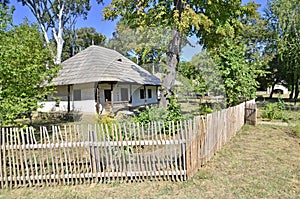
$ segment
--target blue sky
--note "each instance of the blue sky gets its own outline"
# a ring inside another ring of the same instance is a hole
[[[77,28],[84,27],[93,27],[99,32],[105,35],[109,38],[112,37],[112,34],[115,30],[116,26],[116,22],[114,21],[104,21],[102,15],[102,9],[106,6],[112,1],[108,0],[104,0],[104,4],[97,4],[95,0],[91,0],[91,9],[89,13],[88,12],[87,20],[85,20],[79,19],[77,23]],[[11,5],[14,5],[16,9],[13,16],[13,20],[15,25],[22,23],[26,17],[30,22],[35,22],[35,19],[33,15],[27,7],[23,6],[22,5],[21,3],[16,0],[11,0]],[[185,60],[190,60],[191,56],[200,51],[201,49],[202,48],[198,45],[194,46],[196,47],[186,47],[183,49],[184,53],[183,58]],[[267,0],[243,0],[243,3],[248,3],[246,2],[254,1],[257,3],[263,5],[258,9],[261,13],[266,6]],[[193,44],[196,44],[196,38],[190,38],[190,42]]]

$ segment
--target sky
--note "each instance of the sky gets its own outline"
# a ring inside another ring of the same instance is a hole
[[[103,21],[102,11],[105,6],[109,5],[110,0],[104,0],[102,4],[97,4],[95,0],[91,0],[91,9],[89,12],[86,20],[79,19],[76,25],[76,28],[87,27],[94,27],[97,31],[104,35],[108,38],[112,38],[112,33],[116,30],[116,21]],[[16,0],[10,0],[11,5],[14,5],[16,9],[13,16],[13,22],[17,25],[23,22],[26,17],[30,22],[36,22],[35,18],[31,12],[26,6],[22,6],[22,4]],[[186,61],[190,60],[193,55],[201,51],[201,46],[197,44],[197,39],[194,37],[189,38],[190,41],[195,47],[187,46],[183,49],[183,54],[182,59]],[[263,5],[257,11],[262,12],[266,5],[267,0],[242,0],[243,4],[254,1],[255,3]]]

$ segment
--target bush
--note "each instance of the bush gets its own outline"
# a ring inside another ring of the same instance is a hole
[[[266,118],[272,120],[276,119],[281,120],[287,122],[288,120],[287,113],[286,115],[285,109],[285,105],[281,99],[280,100],[279,98],[277,103],[267,103],[263,110],[262,114],[262,118]]]
[[[208,114],[213,112],[213,110],[209,104],[201,104],[200,107],[200,112],[201,116],[203,114]]]
[[[134,121],[137,122],[145,124],[149,123],[153,121],[165,121],[163,122],[173,121],[175,122],[181,120],[182,118],[181,109],[180,105],[174,97],[171,97],[169,103],[166,111],[163,107],[158,107],[152,106],[148,107],[143,111],[138,112],[138,115],[134,117]]]
[[[142,123],[146,124],[151,122],[152,121],[164,121],[166,117],[167,117],[166,112],[163,107],[148,106],[150,107],[146,107],[146,109],[142,111],[138,111],[138,113],[137,115],[133,117],[133,121],[136,122]]]
[[[168,100],[170,100],[167,108],[167,121],[172,121],[176,122],[182,119],[182,116],[181,109],[180,105],[174,97],[172,97]]]

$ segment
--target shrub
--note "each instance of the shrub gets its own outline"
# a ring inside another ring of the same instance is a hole
[[[279,98],[277,103],[267,103],[263,110],[262,114],[262,118],[266,118],[271,120],[278,119],[287,122],[288,120],[287,114],[286,114],[285,110],[285,106],[284,102],[280,99]]]
[[[169,102],[167,109],[167,121],[172,121],[176,122],[182,119],[182,116],[180,104],[177,102],[176,98],[172,97],[170,97]]]
[[[152,121],[164,121],[167,116],[166,111],[163,109],[165,108],[153,106],[148,106],[150,107],[146,107],[146,109],[142,111],[138,111],[138,113],[137,115],[133,117],[133,121],[136,122],[142,123],[146,124],[151,122]]]
[[[200,114],[208,114],[213,112],[213,110],[209,104],[201,104],[200,107]]]

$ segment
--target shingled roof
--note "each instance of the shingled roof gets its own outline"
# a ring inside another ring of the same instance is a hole
[[[144,85],[160,85],[160,79],[150,73],[116,51],[106,48],[98,46],[93,45],[91,46],[72,57],[62,63],[62,68],[59,72],[57,77],[52,80],[52,83],[56,85],[61,85],[78,84],[95,82],[108,81],[120,82],[133,83]]]

